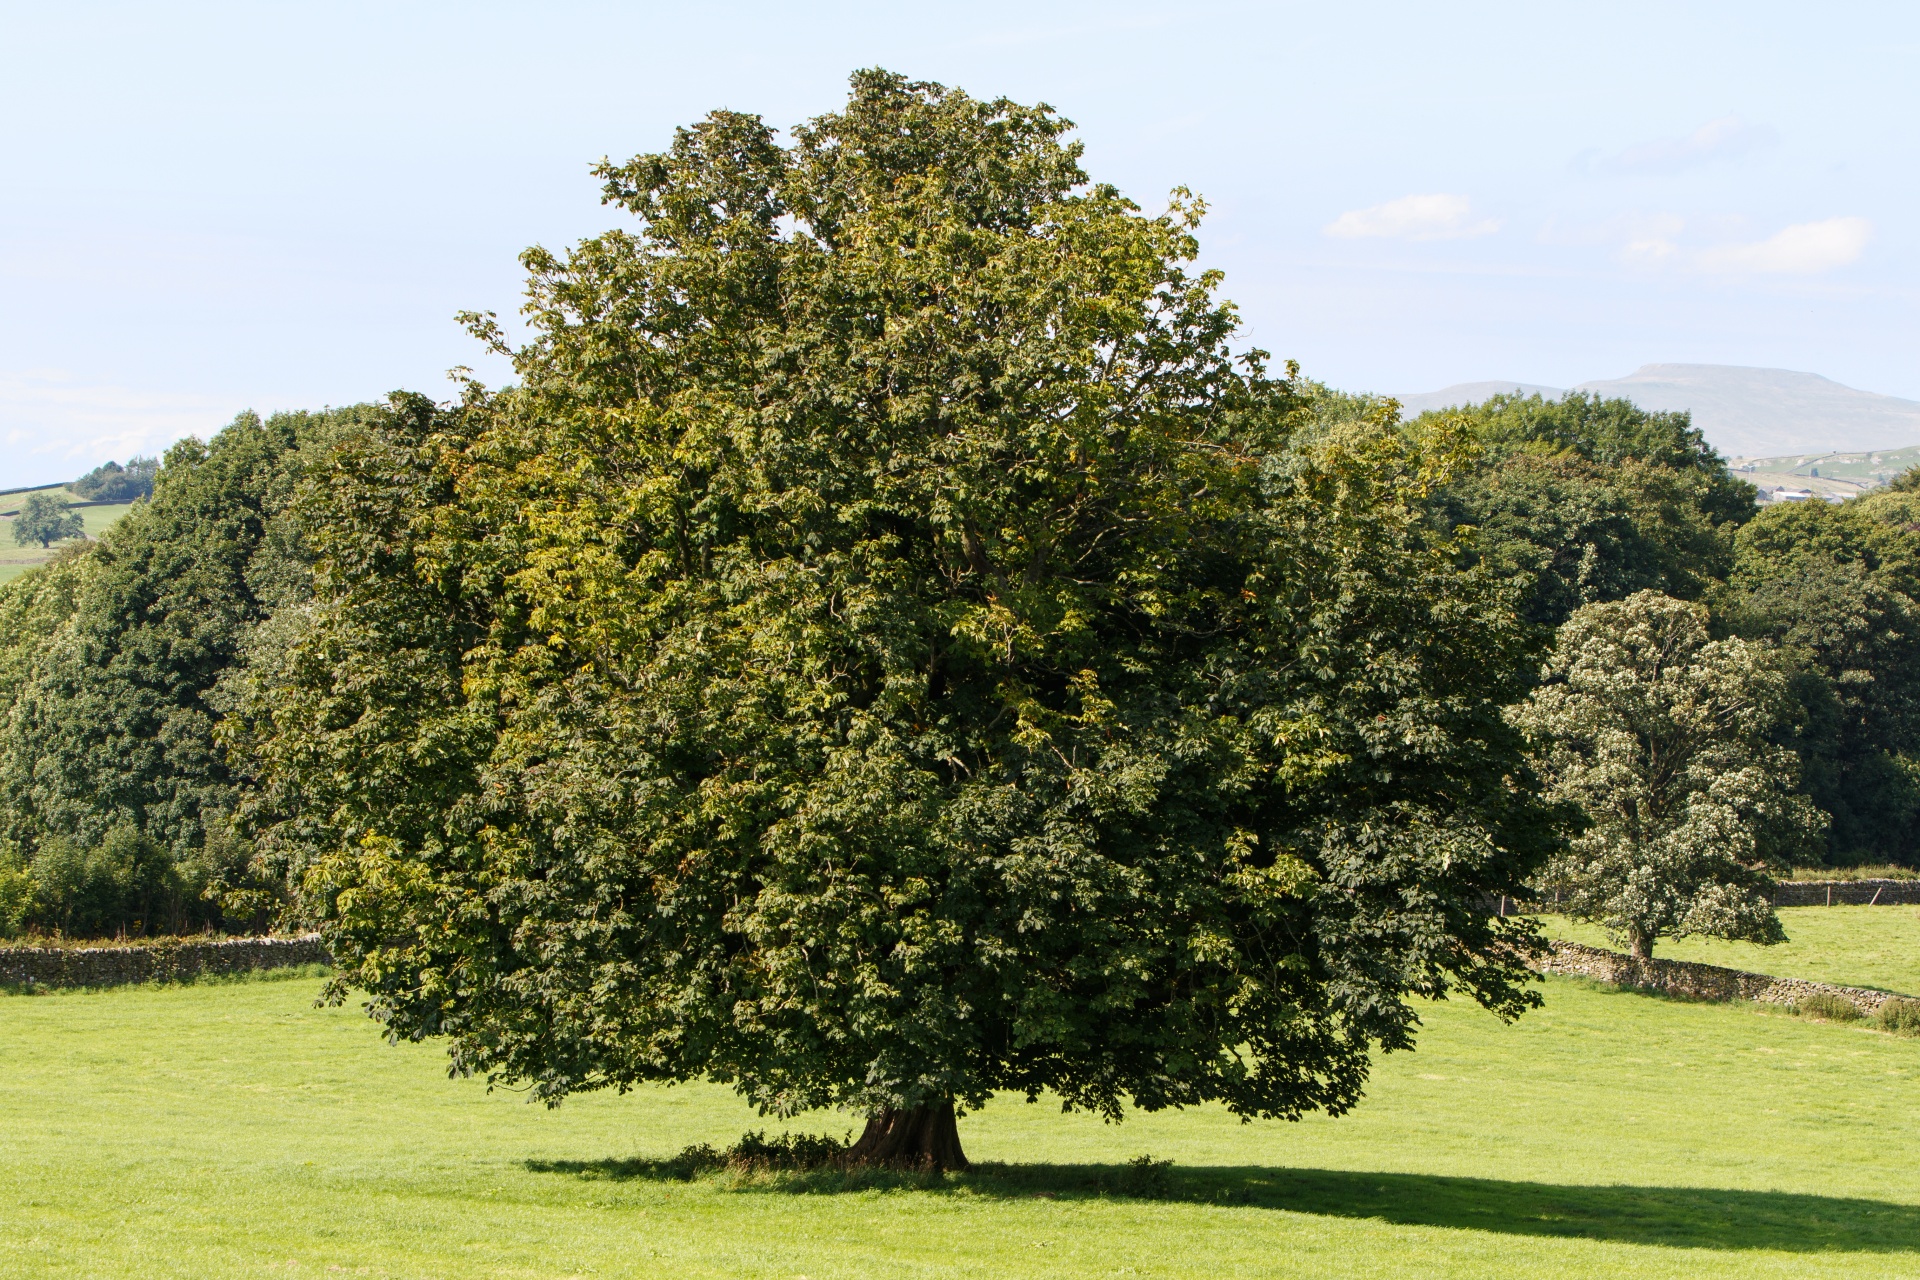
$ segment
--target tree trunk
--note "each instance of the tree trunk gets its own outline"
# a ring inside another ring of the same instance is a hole
[[[965,1170],[969,1167],[959,1142],[955,1111],[951,1100],[905,1109],[884,1108],[871,1116],[863,1133],[848,1150],[846,1158],[847,1165],[947,1171]]]
[[[1633,958],[1645,960],[1652,958],[1652,954],[1654,938],[1652,934],[1634,930],[1629,933],[1629,953]]]

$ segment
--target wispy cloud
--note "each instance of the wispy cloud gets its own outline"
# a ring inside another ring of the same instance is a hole
[[[1623,264],[1640,268],[1669,268],[1724,275],[1813,275],[1857,262],[1872,236],[1872,223],[1864,217],[1841,217],[1790,225],[1763,239],[1700,244],[1702,237],[1710,240],[1727,234],[1740,220],[1708,219],[1704,226],[1694,224],[1688,237],[1689,222],[1673,214],[1634,214],[1579,233],[1556,232],[1550,240],[1543,232],[1542,240],[1552,243],[1611,243],[1617,246],[1614,257]]]
[[[1838,217],[1825,220],[1791,225],[1763,240],[1722,245],[1704,249],[1695,256],[1696,265],[1706,271],[1737,274],[1814,274],[1846,265],[1858,260],[1872,236],[1872,224],[1864,217]]]
[[[1471,201],[1465,196],[1446,194],[1425,194],[1408,196],[1371,207],[1344,212],[1323,228],[1324,234],[1337,238],[1390,238],[1423,241],[1466,238],[1488,234],[1498,230],[1502,223],[1496,219],[1472,220]]]
[[[1627,175],[1672,175],[1722,160],[1732,159],[1776,144],[1779,140],[1777,132],[1769,126],[1744,120],[1735,114],[1708,122],[1686,137],[1658,139],[1629,148],[1615,155],[1599,159],[1594,166],[1603,172]]]
[[[147,392],[121,387],[86,384],[58,371],[0,372],[0,488],[53,481],[77,475],[111,458],[122,461],[135,454],[155,454],[185,435],[211,436],[233,412],[233,408],[202,396]]]

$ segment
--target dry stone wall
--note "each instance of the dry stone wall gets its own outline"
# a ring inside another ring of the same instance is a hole
[[[1581,975],[1611,984],[1709,1001],[1751,1000],[1784,1005],[1798,1005],[1814,995],[1835,996],[1853,1003],[1864,1015],[1873,1016],[1887,1000],[1905,998],[1894,993],[1750,973],[1701,963],[1636,958],[1616,952],[1563,941],[1553,941],[1549,953],[1533,961],[1534,969],[1543,972]]]
[[[177,982],[202,977],[327,962],[331,959],[317,934],[289,938],[259,937],[198,940],[161,940],[150,943],[87,947],[0,947],[0,987],[92,987],[151,982]]]
[[[1849,881],[1781,881],[1776,883],[1773,897],[1775,906],[1856,905],[1891,905],[1920,903],[1920,880],[1864,879]]]

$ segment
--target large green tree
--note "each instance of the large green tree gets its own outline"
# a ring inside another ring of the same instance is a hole
[[[560,254],[530,250],[532,342],[512,353],[521,383],[349,446],[313,490],[316,602],[232,728],[260,768],[263,835],[305,880],[341,972],[397,1037],[451,1036],[457,1069],[530,1084],[536,1096],[697,1075],[726,1080],[775,1113],[838,1103],[870,1117],[855,1158],[962,1164],[953,1114],[1007,1088],[1105,1112],[1219,1101],[1246,1117],[1344,1110],[1360,1095],[1372,1049],[1413,1043],[1412,997],[1461,990],[1505,1016],[1524,1008],[1523,927],[1487,916],[1483,894],[1515,891],[1554,838],[1499,704],[1518,695],[1525,637],[1507,588],[1434,531],[1423,506],[1468,448],[1458,435],[1362,421],[1293,440],[1301,396],[1231,344],[1235,316],[1192,262],[1197,201],[1148,217],[1109,186],[1089,185],[1053,111],[861,72],[846,109],[797,128],[784,148],[758,118],[723,112],[677,134],[671,151],[603,167],[607,198],[639,220]]]
[[[1767,891],[1769,871],[1806,852],[1825,826],[1821,815],[1795,788],[1798,770],[1793,754],[1769,738],[1788,706],[1786,679],[1762,645],[1736,638],[1711,639],[1705,607],[1648,590],[1622,601],[1582,606],[1560,629],[1542,683],[1512,715],[1535,742],[1552,797],[1579,806],[1589,825],[1548,865],[1541,882],[1568,915],[1601,923],[1637,957],[1649,957],[1658,937],[1698,935],[1766,943],[1785,939]]]
[[[255,631],[283,604],[296,603],[305,593],[305,552],[286,508],[306,461],[377,410],[355,409],[323,414],[242,415],[207,443],[189,439],[170,449],[152,498],[137,505],[91,548],[10,584],[0,595],[0,835],[14,858],[37,868],[44,892],[34,920],[45,927],[82,930],[196,927],[221,920],[221,906],[200,896],[222,880],[239,881],[248,853],[230,827],[240,788],[214,735],[225,710],[220,687],[244,662]]]
[[[1910,491],[1896,490],[1835,505],[1822,502],[1775,504],[1740,531],[1729,581],[1713,597],[1719,621],[1732,632],[1777,644],[1795,666],[1793,689],[1802,710],[1789,739],[1801,755],[1804,788],[1832,818],[1825,860],[1839,864],[1920,859],[1920,602],[1920,500]]]
[[[1734,531],[1754,514],[1754,487],[1736,478],[1684,413],[1646,411],[1624,400],[1573,391],[1557,402],[1534,396],[1504,395],[1458,413],[1469,425],[1482,449],[1478,461],[1442,490],[1439,508],[1448,522],[1476,526],[1475,547],[1489,566],[1526,584],[1525,614],[1535,623],[1556,627],[1583,604],[1618,600],[1646,588],[1684,599],[1697,599],[1730,570]]]

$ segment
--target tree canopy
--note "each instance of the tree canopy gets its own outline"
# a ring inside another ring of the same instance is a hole
[[[71,486],[74,493],[86,500],[111,503],[129,502],[151,495],[160,464],[156,458],[133,456],[124,468],[116,461],[110,461],[84,475]]]
[[[27,495],[12,520],[13,536],[17,545],[24,546],[38,544],[44,548],[50,547],[53,542],[83,536],[85,529],[83,518],[77,513],[70,511],[66,502],[47,492],[32,492]]]
[[[1534,396],[1502,395],[1456,413],[1465,418],[1483,448],[1479,461],[1443,490],[1441,508],[1449,523],[1477,526],[1476,551],[1496,570],[1527,584],[1526,614],[1533,622],[1556,627],[1582,604],[1618,600],[1645,588],[1696,600],[1729,571],[1734,531],[1754,513],[1754,487],[1734,477],[1685,413],[1648,412],[1624,400],[1573,391],[1557,402]]]
[[[1736,634],[1777,644],[1795,668],[1793,688],[1801,713],[1789,739],[1801,755],[1804,788],[1832,819],[1825,861],[1911,863],[1920,852],[1920,602],[1920,504],[1909,490],[1894,490],[1835,505],[1822,502],[1774,504],[1739,532],[1730,579],[1713,599],[1723,625]]]
[[[240,788],[215,733],[225,713],[221,692],[276,607],[297,602],[305,590],[304,549],[285,509],[306,459],[372,410],[345,410],[327,414],[242,415],[207,444],[189,439],[171,448],[152,499],[137,506],[93,546],[0,589],[0,847],[32,873],[37,886],[28,921],[42,928],[88,932],[190,928],[222,920],[223,905],[204,894],[244,882],[250,853],[231,828]]]
[[[951,1113],[1008,1088],[1106,1112],[1217,1101],[1248,1117],[1345,1110],[1360,1095],[1371,1050],[1412,1043],[1411,997],[1460,990],[1506,1016],[1521,1010],[1525,927],[1487,916],[1483,895],[1516,891],[1555,839],[1501,705],[1523,689],[1526,636],[1507,583],[1464,559],[1425,511],[1471,447],[1450,429],[1403,431],[1388,418],[1299,435],[1299,386],[1232,345],[1236,321],[1213,273],[1191,271],[1200,202],[1182,193],[1158,216],[1086,178],[1057,114],[871,71],[856,75],[847,109],[797,127],[784,147],[758,118],[723,111],[677,133],[671,150],[601,167],[607,198],[638,221],[562,252],[528,251],[530,343],[513,352],[519,385],[404,418],[341,449],[311,488],[315,599],[232,721],[262,779],[256,829],[304,882],[342,972],[397,1037],[451,1036],[456,1069],[529,1084],[540,1098],[652,1079],[721,1078],[775,1113],[839,1103],[871,1116],[864,1154],[958,1162]]]
[[[1569,915],[1602,923],[1638,956],[1649,956],[1658,937],[1698,934],[1766,943],[1785,939],[1766,891],[1767,872],[1804,853],[1825,822],[1804,796],[1794,792],[1797,770],[1793,754],[1768,738],[1788,707],[1786,681],[1760,646],[1735,638],[1711,640],[1705,607],[1644,590],[1623,601],[1583,606],[1560,629],[1541,684],[1513,716],[1537,743],[1550,796],[1579,806],[1589,826],[1551,861],[1541,880]]]

